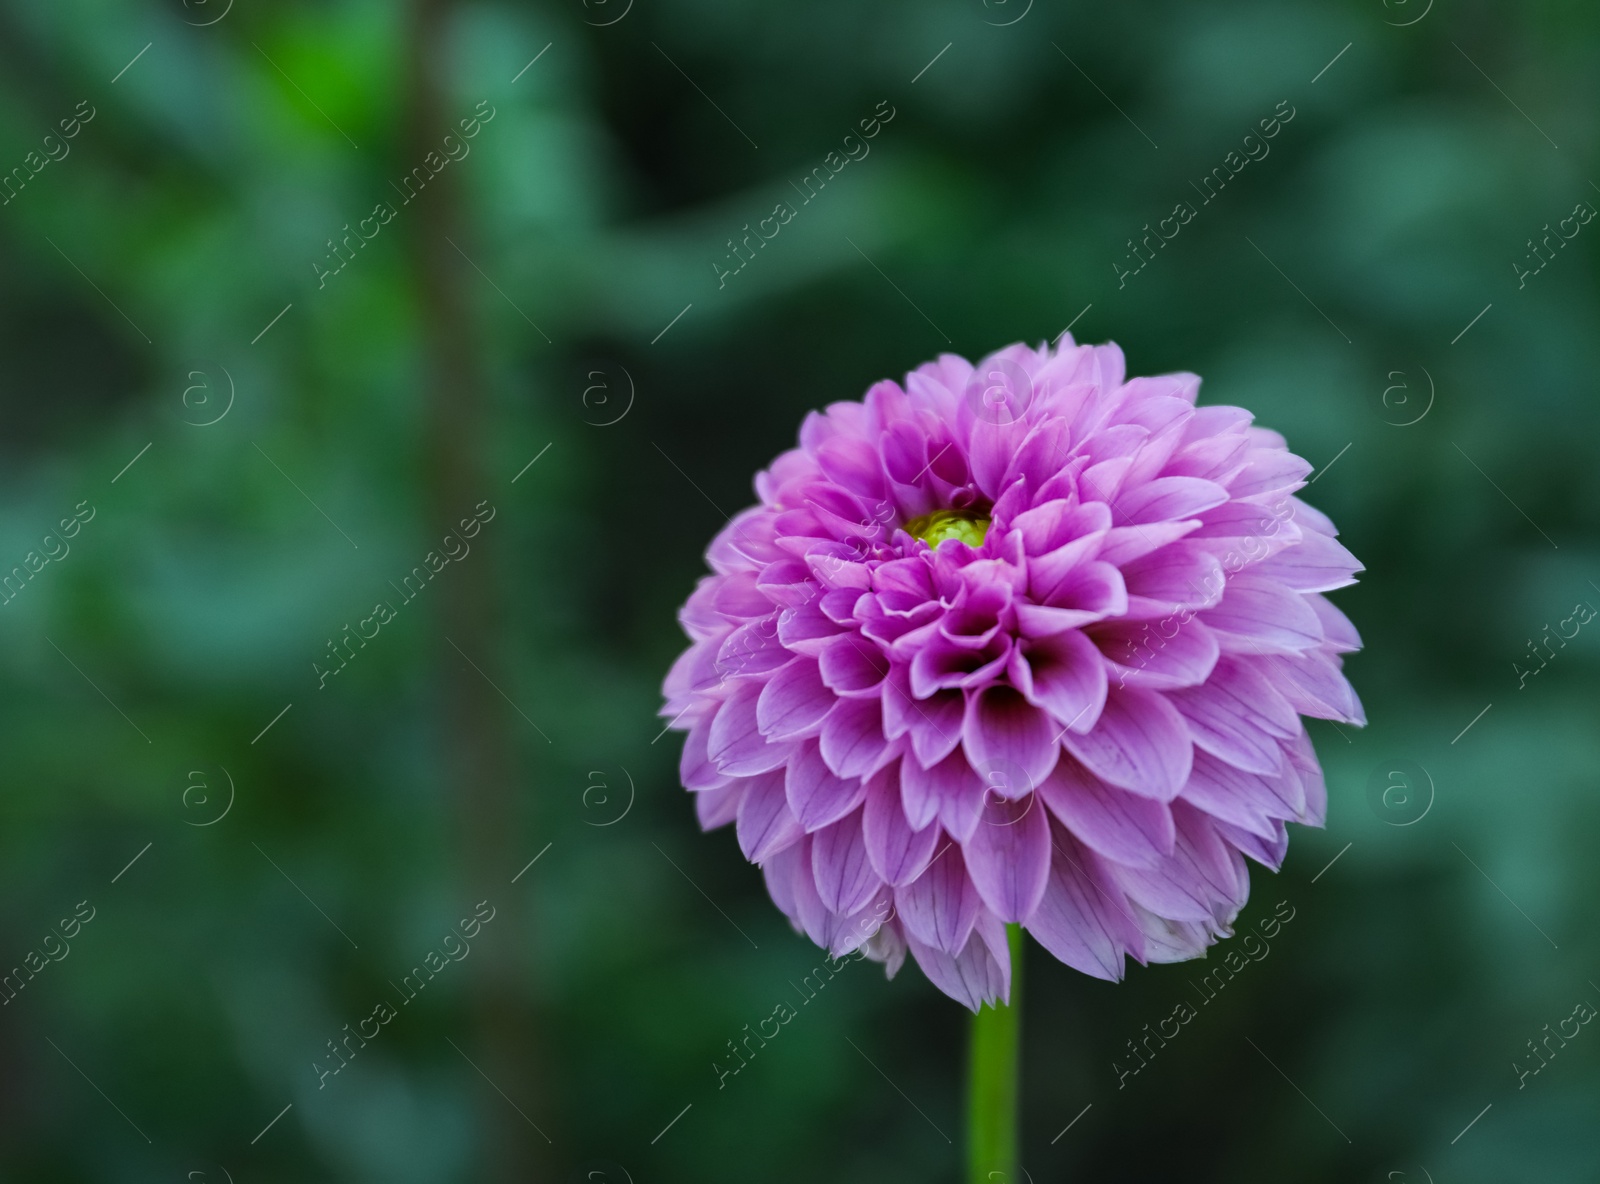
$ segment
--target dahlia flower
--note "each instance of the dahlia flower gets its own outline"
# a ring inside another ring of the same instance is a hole
[[[838,958],[856,951],[897,971],[908,951],[938,988],[972,1009],[1009,997],[1011,970],[1005,926],[1015,922],[1066,965],[1109,981],[1122,977],[1125,955],[1144,963],[1190,959],[1227,934],[1249,891],[1245,856],[1276,871],[1286,855],[1286,823],[1323,824],[1327,790],[1301,716],[1363,724],[1362,705],[1341,672],[1342,654],[1360,648],[1356,629],[1324,596],[1362,570],[1326,517],[1295,497],[1311,467],[1237,406],[1194,406],[1200,380],[1191,373],[1126,379],[1121,350],[1064,340],[1056,349],[1012,345],[974,364],[951,354],[805,418],[796,447],[754,478],[759,503],[737,515],[709,546],[710,569],[679,614],[691,643],[664,681],[665,715],[687,734],[680,771],[706,830],[733,822],[743,854],[761,867],[772,899],[797,928]]]

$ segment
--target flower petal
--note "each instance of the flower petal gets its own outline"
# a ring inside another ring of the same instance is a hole
[[[803,829],[789,808],[785,790],[785,776],[780,770],[747,779],[745,794],[738,811],[736,833],[742,851],[752,863],[762,864],[774,855],[799,841],[804,835]]]
[[[881,768],[893,755],[893,749],[884,735],[882,703],[879,698],[864,699],[840,699],[823,722],[820,734],[820,751],[828,767],[841,778],[864,778]]]
[[[1254,574],[1274,580],[1293,590],[1304,592],[1325,592],[1355,583],[1355,574],[1366,569],[1344,546],[1331,537],[1315,531],[1303,531],[1301,542],[1272,556],[1253,568]]]
[[[1295,711],[1302,715],[1362,725],[1366,722],[1364,710],[1356,693],[1341,671],[1337,657],[1320,649],[1296,655],[1281,655],[1276,657],[1273,670],[1278,688]]]
[[[1323,632],[1316,614],[1302,594],[1274,581],[1246,572],[1230,578],[1219,603],[1201,612],[1200,619],[1218,633],[1223,649],[1235,652],[1258,653],[1265,651],[1297,653],[1322,644]]]
[[[789,807],[808,834],[838,820],[860,805],[865,795],[865,784],[858,778],[843,779],[835,775],[824,762],[817,741],[806,741],[801,744],[787,767],[785,789]]]
[[[695,794],[695,803],[697,815],[703,831],[710,831],[735,820],[745,794],[746,781],[736,780],[727,785]]]
[[[1116,525],[1139,525],[1192,518],[1229,500],[1229,492],[1220,485],[1202,478],[1174,476],[1158,478],[1123,493],[1116,503]]]
[[[731,631],[719,649],[715,664],[719,676],[724,679],[762,677],[769,675],[792,659],[794,655],[781,644],[777,634],[777,613],[748,622]]]
[[[926,770],[915,760],[906,759],[901,761],[901,782],[902,802],[909,824],[918,831],[938,820],[959,841],[965,842],[978,822],[985,793],[984,784],[970,766],[963,752],[955,752]]]
[[[1321,594],[1307,594],[1305,598],[1317,617],[1325,639],[1325,644],[1339,654],[1361,649],[1362,642],[1356,629],[1345,615]]]
[[[1169,692],[1167,698],[1181,715],[1196,746],[1245,771],[1270,774],[1279,771],[1283,758],[1277,740],[1291,738],[1300,727],[1293,710],[1264,677],[1238,660],[1223,659],[1206,685]]]
[[[820,729],[822,721],[836,701],[836,697],[822,681],[816,660],[800,659],[779,671],[762,687],[757,703],[757,726],[769,739],[786,740],[814,736]]]
[[[1068,730],[1061,742],[1089,770],[1113,785],[1168,803],[1178,796],[1189,775],[1192,759],[1192,743],[1183,719],[1164,695],[1138,688],[1110,688],[1105,706],[1092,732],[1081,735]]]
[[[818,448],[816,455],[820,467],[828,477],[850,492],[870,500],[882,500],[886,491],[883,472],[877,451],[864,440],[839,436],[827,441]]]
[[[1101,622],[1088,632],[1111,666],[1108,673],[1115,678],[1118,686],[1134,685],[1162,691],[1200,685],[1211,675],[1220,655],[1220,648],[1214,634],[1197,620],[1179,614],[1156,622]]]
[[[1107,695],[1106,662],[1097,646],[1081,632],[1071,631],[1029,642],[1020,650],[1014,652],[1009,669],[1012,682],[1031,703],[1049,712],[1063,726],[1081,732],[1089,731],[1098,719]]]
[[[1137,620],[1160,618],[1182,611],[1191,612],[1215,605],[1222,599],[1225,585],[1223,565],[1211,551],[1193,543],[1177,542],[1123,566],[1121,570],[1127,590],[1127,607],[1124,617]]]
[[[825,947],[834,958],[840,958],[871,942],[885,929],[887,921],[893,910],[892,890],[881,884],[871,898],[860,908],[849,915],[831,914],[827,929]]]
[[[708,755],[708,740],[714,717],[697,722],[690,730],[686,737],[680,761],[680,779],[685,788],[694,791],[704,791],[722,787],[727,784],[729,777],[719,771]]]
[[[1039,904],[1025,922],[1027,931],[1058,959],[1077,970],[1110,982],[1123,978],[1125,954],[1143,957],[1144,944],[1141,931],[1120,886],[1104,869],[1094,853],[1080,846],[1062,827],[1053,826],[1054,856]]]
[[[980,929],[975,928],[959,954],[952,955],[937,947],[923,944],[914,937],[908,937],[911,952],[931,982],[942,991],[976,1013],[983,1004],[1009,1000],[1010,974],[1009,954],[1003,924],[986,914]]]
[[[932,858],[939,835],[939,828],[929,819],[921,829],[913,829],[902,804],[901,773],[899,767],[892,766],[868,782],[862,822],[862,829],[868,856],[874,870],[882,880],[895,887],[910,883],[925,870]]]
[[[909,885],[895,889],[896,912],[909,935],[926,945],[954,954],[963,948],[981,909],[981,900],[968,874],[960,847],[946,837],[941,839],[941,848],[926,871]]]
[[[962,734],[964,750],[969,763],[986,786],[994,787],[1002,796],[1014,797],[1034,790],[1052,770],[1060,752],[1056,736],[1060,726],[1045,712],[1033,706],[1014,688],[995,684],[970,697]],[[994,776],[1004,777],[1005,784],[995,784]]]
[[[722,705],[711,723],[707,740],[707,756],[722,773],[734,776],[748,776],[778,768],[786,762],[793,748],[791,743],[770,741],[762,735],[757,722],[757,701],[762,689],[759,683],[746,681],[738,684],[733,693]]]
[[[885,734],[897,738],[901,734],[908,735],[915,758],[925,766],[936,764],[959,745],[966,706],[965,694],[958,690],[941,691],[919,701],[909,693],[909,685],[896,670],[889,679],[884,701]]]
[[[889,659],[876,644],[856,634],[846,634],[822,647],[819,663],[822,680],[835,692],[841,695],[863,695],[877,692],[889,670]]]
[[[1130,866],[1151,867],[1173,852],[1175,830],[1170,808],[1166,803],[1109,786],[1070,757],[1064,757],[1039,791],[1050,810],[1078,840],[1109,860]]]
[[[812,869],[820,900],[829,911],[845,916],[853,914],[869,902],[882,883],[871,867],[863,837],[861,811],[858,811],[816,832],[811,839]]]
[[[1004,922],[1021,922],[1033,912],[1043,894],[1052,861],[1047,810],[1037,793],[1016,801],[987,797],[981,822],[963,848],[968,871],[983,902]]]
[[[1277,820],[1298,816],[1304,804],[1303,794],[1297,806],[1286,799],[1282,788],[1284,777],[1245,772],[1202,751],[1196,754],[1193,772],[1181,799],[1217,819],[1266,839],[1275,837]]]
[[[1111,864],[1109,869],[1131,899],[1162,916],[1181,921],[1210,922],[1219,926],[1228,926],[1247,896],[1248,880],[1241,889],[1239,875],[1244,865],[1234,866],[1237,852],[1222,841],[1209,817],[1183,801],[1177,801],[1172,807],[1177,830],[1173,856],[1148,869]]]

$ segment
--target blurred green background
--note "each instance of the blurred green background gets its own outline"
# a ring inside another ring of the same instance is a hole
[[[1230,989],[1119,1089],[1125,1045],[1191,995],[1200,966],[1137,967],[1116,987],[1065,970],[1032,947],[1024,989],[1024,1162],[1031,1180],[1597,1181],[1600,1032],[1581,1027],[1536,1074],[1529,1045],[1600,994],[1597,624],[1570,634],[1576,602],[1600,603],[1595,227],[1556,229],[1595,190],[1600,13],[1573,0],[1138,3],[1099,7],[1013,0],[757,5],[724,0],[8,2],[0,7],[0,569],[13,572],[0,612],[5,793],[0,796],[0,970],[23,966],[0,995],[0,1178],[33,1181],[944,1181],[957,1179],[966,1014],[919,976],[853,965],[723,1089],[711,1065],[821,960],[771,905],[728,830],[701,836],[655,708],[704,546],[808,411],[951,349],[973,356],[1018,339],[1117,340],[1133,373],[1196,370],[1205,402],[1242,403],[1320,469],[1306,498],[1333,516],[1368,572],[1337,599],[1367,640],[1347,667],[1372,719],[1365,732],[1313,724],[1332,793],[1326,832],[1297,831],[1280,876],[1257,869],[1242,931],[1287,900],[1295,917]],[[1268,145],[1207,204],[1197,187],[1265,118],[1294,111]],[[1135,276],[1129,250],[1184,200],[1196,214]],[[893,116],[836,177],[826,159],[874,111]],[[743,237],[783,199],[797,213],[765,247]],[[411,1007],[399,986],[430,954],[444,968]],[[1417,805],[1384,790],[1407,761]],[[819,166],[829,184],[802,206],[798,183]]]

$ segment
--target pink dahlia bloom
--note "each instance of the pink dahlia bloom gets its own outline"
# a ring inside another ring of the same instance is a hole
[[[1249,891],[1244,855],[1275,870],[1287,851],[1286,821],[1322,825],[1327,791],[1301,716],[1365,723],[1339,656],[1361,645],[1354,627],[1324,596],[1362,571],[1326,517],[1294,496],[1311,467],[1239,407],[1195,407],[1199,379],[1191,374],[1125,379],[1121,350],[1065,343],[1055,350],[1012,345],[974,365],[952,354],[806,418],[797,447],[755,478],[759,504],[743,512],[710,544],[706,576],[679,614],[692,643],[665,679],[666,714],[687,734],[680,771],[706,829],[734,822],[743,853],[762,868],[772,898],[798,928],[838,957],[859,949],[895,973],[909,951],[936,986],[971,1008],[1010,993],[1005,923],[1018,922],[1059,960],[1098,978],[1120,979],[1126,954],[1144,963],[1190,959],[1227,934]]]

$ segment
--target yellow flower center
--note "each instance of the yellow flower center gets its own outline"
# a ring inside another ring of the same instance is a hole
[[[903,526],[907,533],[935,548],[945,539],[957,539],[975,548],[982,544],[992,519],[973,512],[957,510],[940,510],[911,520]]]

